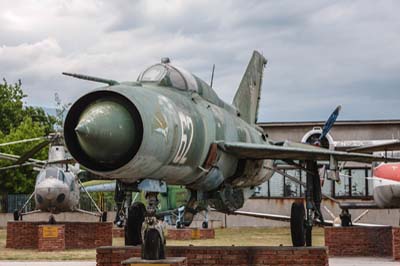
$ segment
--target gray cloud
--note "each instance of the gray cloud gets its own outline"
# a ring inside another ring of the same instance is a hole
[[[400,18],[396,11],[400,6],[397,1],[309,1],[305,2],[291,1],[141,1],[59,0],[27,1],[17,0],[12,2],[0,2],[0,74],[12,82],[20,78],[29,97],[28,104],[53,106],[53,96],[56,91],[66,101],[72,101],[96,85],[92,83],[70,79],[59,74],[63,71],[78,72],[121,80],[134,80],[143,68],[158,61],[162,56],[169,56],[174,63],[189,70],[208,82],[210,77],[212,63],[216,64],[216,75],[214,83],[218,94],[226,101],[231,101],[253,49],[259,50],[270,60],[265,71],[259,121],[300,120],[324,120],[338,103],[343,105],[341,119],[373,119],[398,118],[399,111],[400,59],[399,55],[400,43]]]

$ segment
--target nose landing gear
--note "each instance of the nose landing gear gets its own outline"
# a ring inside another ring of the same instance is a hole
[[[142,252],[142,259],[154,260],[165,259],[165,246],[166,242],[165,240],[164,231],[160,221],[155,216],[157,208],[159,202],[157,197],[159,193],[155,192],[147,192],[146,195],[147,206],[146,207],[146,216],[144,220],[142,232],[143,237]]]
[[[133,203],[128,209],[127,221],[125,227],[125,245],[142,245],[142,253],[141,255],[142,259],[153,260],[165,259],[165,240],[164,231],[161,222],[157,219],[156,214],[157,206],[159,202],[157,197],[159,193],[155,192],[147,192],[146,195],[147,206],[140,202]]]

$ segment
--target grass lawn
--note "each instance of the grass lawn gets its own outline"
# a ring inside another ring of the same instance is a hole
[[[176,245],[183,246],[187,245],[202,246],[276,246],[283,245],[287,246],[291,245],[290,232],[289,228],[283,227],[285,228],[238,228],[216,229],[216,239],[204,240],[167,241],[167,245]],[[95,260],[96,254],[96,249],[88,249],[70,250],[59,252],[39,252],[36,250],[25,249],[27,250],[5,249],[6,239],[6,229],[0,229],[0,260]],[[324,243],[323,228],[314,228],[313,233],[313,244],[316,246],[322,246]],[[119,246],[124,244],[123,238],[113,238],[113,246]]]

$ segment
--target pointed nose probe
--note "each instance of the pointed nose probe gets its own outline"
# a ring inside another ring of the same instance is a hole
[[[77,125],[75,129],[78,141],[82,149],[91,159],[101,163],[111,164],[122,159],[125,156],[127,156],[135,142],[137,135],[135,123],[129,111],[121,104],[117,102],[109,100],[104,100],[102,101],[98,101],[93,104],[88,106],[85,111],[81,114]]]

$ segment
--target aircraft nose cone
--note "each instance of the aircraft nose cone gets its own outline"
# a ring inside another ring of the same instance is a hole
[[[75,129],[78,141],[82,149],[86,154],[90,158],[98,163],[113,164],[118,161],[123,160],[124,157],[128,156],[137,136],[136,126],[131,114],[123,105],[117,102],[109,100],[99,100],[92,104],[84,110]]]

